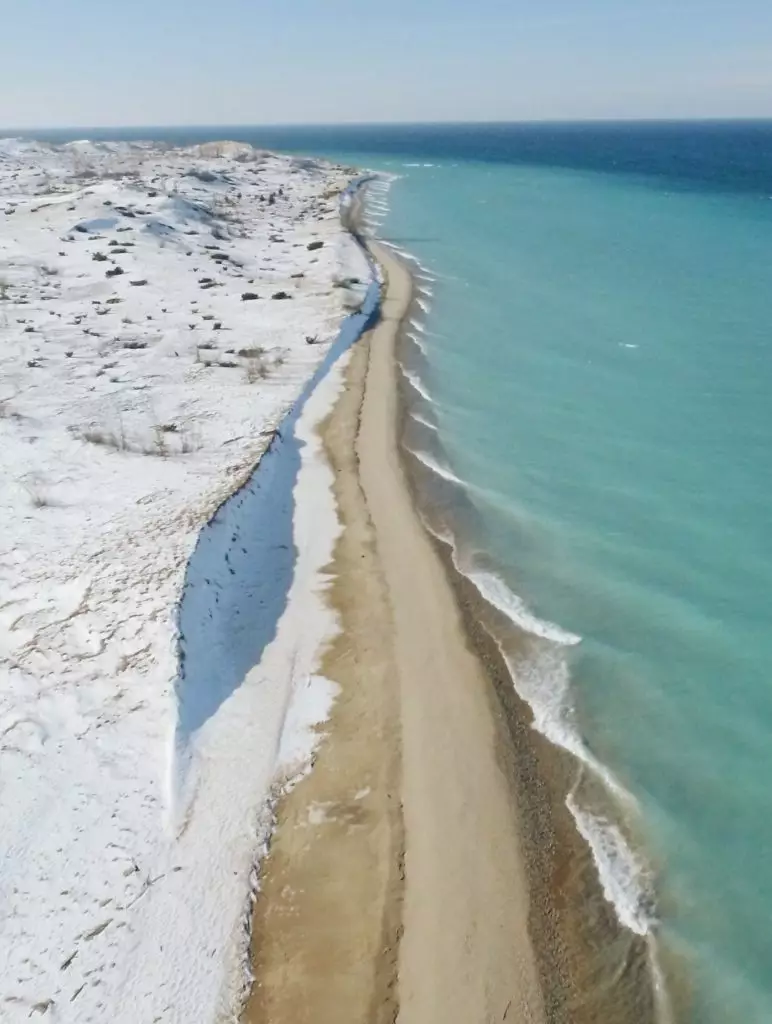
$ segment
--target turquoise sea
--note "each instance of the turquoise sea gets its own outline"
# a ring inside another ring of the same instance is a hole
[[[767,1024],[772,1018],[772,269],[772,124],[700,125],[532,126],[229,130],[226,134],[271,147],[314,153],[382,171],[389,179],[370,207],[379,234],[418,260],[423,309],[410,330],[415,340],[404,360],[416,397],[410,444],[425,468],[462,490],[475,510],[472,535],[457,539],[458,560],[492,601],[541,640],[532,663],[515,665],[516,684],[534,709],[537,726],[604,782],[612,798],[600,809],[578,789],[567,798],[595,858],[607,897],[629,928],[657,935],[657,942],[689,967],[692,1024]],[[173,140],[212,137],[204,130],[152,133]]]

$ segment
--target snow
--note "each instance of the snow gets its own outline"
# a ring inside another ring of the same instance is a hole
[[[0,140],[0,497],[4,523],[0,545],[0,964],[0,1020],[143,1024],[232,1020],[243,991],[250,886],[271,825],[271,793],[305,767],[335,690],[317,672],[320,647],[336,626],[322,599],[337,526],[329,471],[314,430],[340,387],[340,366],[328,370],[344,316],[361,304],[371,273],[358,247],[339,226],[338,196],[348,179],[343,168],[268,154],[231,142],[175,151],[148,144],[80,142],[57,148],[23,140]],[[291,430],[275,432],[306,384]],[[253,478],[249,472],[270,444],[271,452]]]

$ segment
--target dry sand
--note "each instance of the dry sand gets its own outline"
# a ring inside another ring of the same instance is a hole
[[[389,279],[380,324],[354,351],[347,373],[347,386],[323,434],[336,477],[336,496],[345,529],[335,551],[332,597],[344,630],[327,654],[322,670],[342,687],[313,771],[279,804],[277,833],[263,868],[254,921],[253,958],[255,984],[243,1018],[245,1024],[359,1024],[399,1020],[406,1024],[481,1024],[544,1021],[540,976],[528,931],[529,895],[513,792],[496,755],[503,734],[488,676],[468,643],[455,597],[442,563],[415,513],[398,454],[395,343],[412,294],[409,273],[379,245],[372,249]]]

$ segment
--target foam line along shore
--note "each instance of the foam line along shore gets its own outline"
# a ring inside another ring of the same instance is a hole
[[[343,528],[335,549],[329,598],[342,627],[323,662],[323,673],[340,688],[312,770],[278,806],[279,825],[265,864],[254,919],[253,966],[255,981],[243,1020],[291,1022],[311,1004],[317,1021],[367,1018],[386,1024],[398,1016],[406,1022],[466,1021],[490,1015],[518,1022],[544,1020],[540,975],[528,934],[528,896],[513,793],[503,780],[497,764],[497,726],[483,669],[469,649],[445,572],[417,516],[405,482],[397,444],[397,342],[414,290],[407,268],[370,239],[369,245],[382,270],[385,288],[380,322],[352,351],[344,389],[322,433],[335,477],[335,493]]]
[[[456,473],[442,445],[437,419],[439,411],[426,381],[426,345],[432,343],[427,299],[415,296],[397,356],[400,373],[400,442],[405,469],[420,518],[435,542],[457,594],[471,638],[484,659],[511,736],[509,780],[526,808],[523,818],[524,844],[532,889],[531,928],[543,971],[542,978],[553,1014],[572,1006],[572,1020],[593,1020],[598,1013],[614,1013],[619,1020],[670,1022],[672,1011],[655,938],[656,921],[651,874],[634,846],[639,813],[634,798],[590,751],[578,730],[571,704],[570,677],[571,651],[582,639],[554,623],[539,619],[502,579],[494,562],[474,546],[480,532],[474,500],[476,490]],[[435,275],[400,246],[392,248],[430,287]],[[590,985],[588,978],[606,979]]]

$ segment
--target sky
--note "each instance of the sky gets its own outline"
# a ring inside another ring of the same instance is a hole
[[[0,128],[438,121],[545,120],[772,116],[772,0],[391,0],[371,3],[335,0],[0,0]]]

